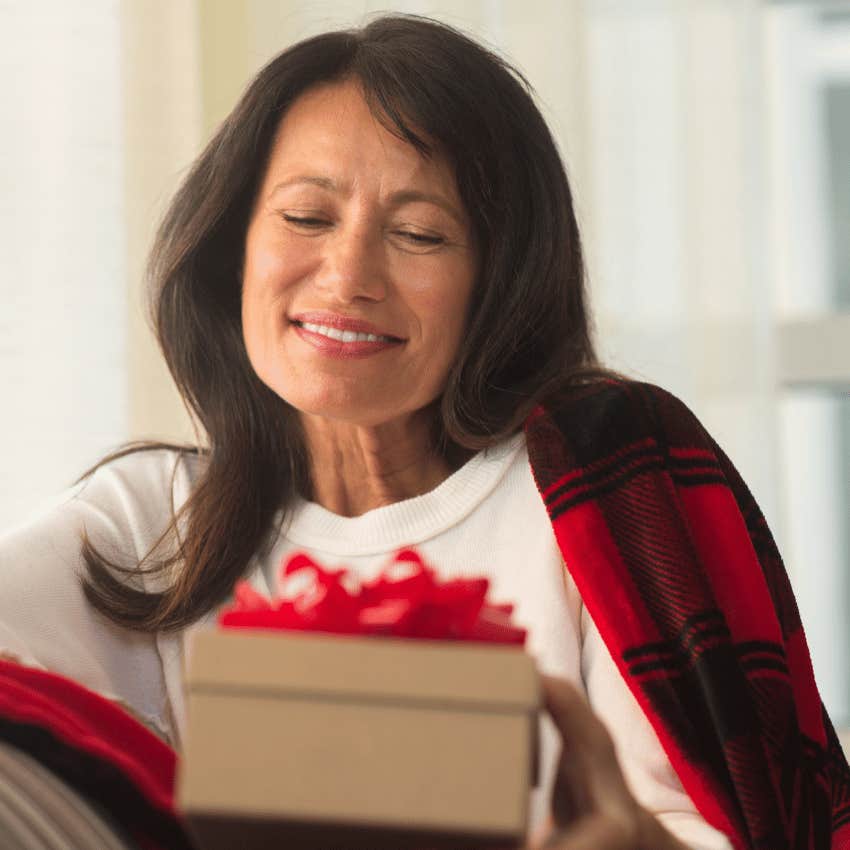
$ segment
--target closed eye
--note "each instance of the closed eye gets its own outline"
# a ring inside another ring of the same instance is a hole
[[[323,226],[328,223],[324,220],[313,217],[300,217],[284,213],[283,216],[284,220],[290,223],[309,228],[315,228]]]
[[[442,244],[444,241],[443,237],[431,236],[408,231],[396,231],[396,234],[409,239],[416,244],[429,245],[435,245]]]
[[[428,246],[435,246],[445,243],[445,238],[438,236],[434,236],[406,230],[395,230],[395,235],[402,237],[415,245]],[[312,216],[298,216],[287,213],[281,213],[282,217],[285,221],[298,227],[314,230],[327,226],[331,223],[327,220]]]

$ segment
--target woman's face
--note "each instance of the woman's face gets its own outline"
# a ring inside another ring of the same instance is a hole
[[[459,197],[452,169],[442,157],[423,158],[414,148],[387,131],[371,113],[354,81],[317,86],[298,98],[282,119],[248,228],[243,273],[242,326],[249,359],[260,379],[284,400],[305,413],[369,427],[391,422],[425,407],[440,395],[459,347],[477,267],[468,218]]]

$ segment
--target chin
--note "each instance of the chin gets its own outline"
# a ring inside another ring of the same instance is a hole
[[[410,416],[412,412],[421,411],[428,407],[439,397],[439,392],[423,399],[404,398],[404,403],[399,403],[404,394],[386,385],[384,392],[377,394],[375,382],[357,381],[346,387],[337,379],[316,379],[308,382],[301,374],[295,382],[289,374],[284,381],[281,375],[263,375],[258,371],[259,378],[280,398],[303,415],[366,428],[379,426]]]
[[[384,411],[375,409],[374,399],[370,405],[365,399],[361,401],[348,398],[344,399],[324,397],[320,398],[297,396],[293,394],[287,395],[278,393],[285,401],[302,414],[312,417],[343,422],[351,425],[363,427],[374,427],[394,417]]]

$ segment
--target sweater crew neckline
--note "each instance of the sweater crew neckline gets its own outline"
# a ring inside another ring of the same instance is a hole
[[[521,432],[496,446],[480,451],[434,489],[425,494],[376,508],[356,517],[347,517],[336,514],[316,503],[303,500],[295,504],[284,534],[290,543],[323,551],[329,554],[354,556],[381,553],[388,549],[419,544],[458,523],[471,513],[496,488],[525,442],[525,434]]]

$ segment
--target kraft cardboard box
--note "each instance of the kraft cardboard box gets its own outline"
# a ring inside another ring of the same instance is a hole
[[[225,629],[199,632],[190,647],[187,676],[188,732],[178,780],[178,804],[203,850],[280,847],[337,850],[344,848],[413,848],[516,847],[525,843],[530,788],[536,783],[538,713],[541,701],[539,680],[533,661],[519,646]]]

